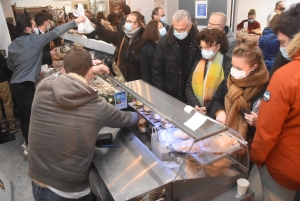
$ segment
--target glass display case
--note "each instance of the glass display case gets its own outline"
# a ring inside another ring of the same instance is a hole
[[[228,191],[236,186],[236,180],[240,178],[247,178],[249,166],[249,156],[247,143],[237,132],[198,112],[190,107],[148,84],[140,80],[122,83],[110,77],[111,82],[119,88],[134,96],[136,100],[128,104],[130,108],[136,111],[145,118],[138,123],[139,128],[119,129],[113,129],[114,143],[118,146],[113,148],[101,149],[96,148],[94,160],[94,175],[89,178],[93,181],[97,178],[99,188],[94,186],[93,192],[102,189],[97,195],[103,200],[182,200],[186,201],[203,200],[211,200]]]

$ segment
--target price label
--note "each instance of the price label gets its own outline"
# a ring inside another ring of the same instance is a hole
[[[127,93],[124,91],[120,92],[116,92],[114,95],[115,105],[116,108],[121,109],[127,108],[128,104],[127,103]]]

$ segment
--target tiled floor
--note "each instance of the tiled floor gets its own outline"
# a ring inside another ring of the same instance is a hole
[[[0,169],[2,172],[13,185],[13,201],[34,201],[32,194],[31,187],[31,181],[27,175],[27,159],[22,150],[21,146],[24,141],[24,139],[21,132],[15,134],[17,140],[6,143],[0,145]],[[259,175],[256,166],[253,168],[249,178],[250,184],[250,188],[255,192],[256,201],[263,201],[262,194],[261,185]]]

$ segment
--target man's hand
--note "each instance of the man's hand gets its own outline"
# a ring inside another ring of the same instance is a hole
[[[80,16],[74,20],[76,24],[83,22],[87,19],[86,18],[85,16]]]
[[[250,125],[256,127],[258,116],[255,112],[251,112],[251,114],[247,114],[245,113],[244,115],[246,120],[249,124]]]
[[[92,68],[92,73],[95,74],[99,74],[104,75],[109,74],[109,69],[106,65],[102,64],[94,66]]]
[[[216,116],[216,120],[224,125],[226,124],[226,122],[227,116],[225,111],[223,110],[221,110],[217,112]]]

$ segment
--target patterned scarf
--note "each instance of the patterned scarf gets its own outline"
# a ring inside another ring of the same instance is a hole
[[[208,69],[205,77],[205,65],[207,61],[206,59],[202,58],[195,69],[193,74],[192,77],[192,86],[194,93],[201,105],[201,106],[205,106],[205,104],[211,100],[213,96],[219,85],[224,78],[224,74],[222,65],[223,59],[223,55],[219,52],[218,51],[211,65]]]
[[[240,113],[240,111],[245,110],[250,110],[251,103],[252,99],[256,96],[268,81],[269,79],[269,75],[266,67],[264,63],[262,66],[256,67],[258,68],[247,77],[239,80],[234,79],[230,74],[228,77],[227,84],[228,92],[225,97],[225,110],[227,115],[226,126],[230,127],[238,132],[247,140],[248,124],[247,122]]]

